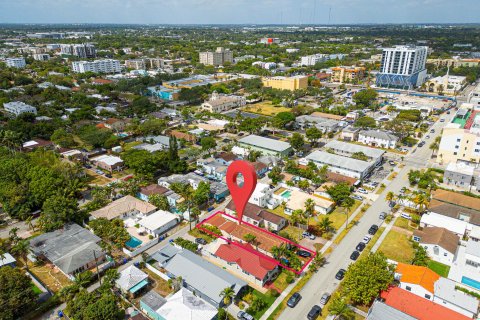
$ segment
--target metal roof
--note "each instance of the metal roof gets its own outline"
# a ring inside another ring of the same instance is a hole
[[[372,166],[372,163],[346,157],[322,151],[314,151],[306,157],[306,160],[328,165],[332,167],[339,168],[361,173],[365,171]]]
[[[286,142],[254,135],[249,135],[237,141],[244,144],[251,145],[256,147],[270,150],[280,152],[282,152],[291,148],[290,144]]]
[[[394,308],[389,306],[386,304],[379,301],[375,301],[371,307],[368,313],[366,320],[416,320],[416,318],[410,316]]]
[[[343,152],[351,154],[355,153],[360,152],[364,153],[367,157],[369,157],[373,159],[377,159],[381,157],[385,152],[384,150],[372,148],[360,145],[345,142],[341,141],[333,140],[324,145],[326,149],[331,148],[335,150],[339,150]]]
[[[231,287],[237,295],[241,288],[248,284],[244,281],[239,279],[220,268],[206,261],[194,253],[187,250],[182,250],[175,255],[165,266],[165,269],[176,277],[181,276],[184,281],[190,286],[201,292],[220,305],[222,298],[219,294],[223,290],[228,287]]]

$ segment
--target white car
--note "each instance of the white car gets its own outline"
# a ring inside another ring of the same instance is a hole
[[[357,191],[360,193],[364,194],[368,194],[368,191],[367,190],[363,188],[359,188]]]
[[[371,239],[371,236],[367,235],[365,235],[362,241],[363,243],[368,244]]]

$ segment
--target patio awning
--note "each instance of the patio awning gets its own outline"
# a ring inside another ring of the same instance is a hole
[[[130,293],[134,294],[141,289],[147,285],[148,285],[148,281],[149,280],[145,279],[143,280],[131,288],[129,290]]]

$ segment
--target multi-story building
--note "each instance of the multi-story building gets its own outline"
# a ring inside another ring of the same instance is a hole
[[[4,103],[3,105],[5,110],[9,113],[13,115],[18,116],[22,114],[27,113],[37,114],[37,112],[36,108],[30,105],[17,101],[13,101],[15,102]]]
[[[336,67],[332,68],[332,82],[334,82],[345,83],[343,82],[350,83],[355,82],[364,78],[365,72],[365,68],[363,67],[358,67],[354,66],[350,67],[342,66],[338,66],[340,67]]]
[[[268,77],[262,78],[263,85],[266,87],[271,87],[275,89],[288,90],[292,91],[302,89],[306,89],[308,85],[308,77],[299,75],[298,76],[286,77],[282,76],[272,77]]]
[[[94,45],[89,43],[84,43],[86,44],[61,44],[60,47],[61,53],[63,54],[76,56],[80,58],[95,58],[96,56],[96,50]]]
[[[50,59],[50,55],[45,53],[42,53],[38,54],[33,54],[33,59],[39,61],[48,61]]]
[[[152,69],[159,69],[163,68],[165,64],[165,60],[160,58],[151,58],[149,59],[148,60],[148,66]]]
[[[126,60],[125,63],[126,68],[130,69],[141,70],[145,70],[146,68],[146,64],[144,59],[134,59],[130,60]]]
[[[25,59],[22,57],[17,57],[15,58],[7,58],[5,61],[8,67],[19,68],[24,68],[26,65]]]
[[[451,59],[429,59],[428,58],[427,63],[435,65],[437,67],[448,67],[452,68],[465,67],[477,67],[480,63],[480,59],[476,58],[470,59],[462,59],[458,57],[454,57]]]
[[[343,54],[315,54],[313,55],[305,56],[301,58],[301,65],[304,66],[313,66],[318,63],[327,61],[328,60],[338,59],[341,60],[347,55]]]
[[[239,146],[249,149],[262,152],[263,155],[288,156],[292,153],[292,149],[291,145],[287,142],[272,139],[255,135],[250,135],[238,140]]]
[[[222,47],[218,47],[214,52],[210,51],[204,52],[200,52],[199,59],[200,63],[207,65],[219,66],[225,64],[225,62],[233,63],[233,54],[229,49],[225,49]]]
[[[376,147],[380,147],[384,148],[391,149],[395,148],[397,143],[399,139],[398,137],[390,133],[384,131],[378,130],[363,130],[359,132],[359,136],[358,141],[364,144]]]
[[[404,89],[411,89],[422,85],[425,81],[427,71],[425,66],[428,52],[428,47],[422,46],[396,46],[389,48],[384,48],[383,51],[380,72],[377,74],[376,85],[380,87],[384,87]]]
[[[444,94],[450,95],[454,95],[460,92],[467,83],[465,76],[451,76],[448,74],[446,75],[437,77],[430,79],[426,82],[426,88],[428,92]]]
[[[269,45],[274,44],[279,44],[281,42],[279,38],[261,38],[260,41],[261,44],[265,44]]]
[[[231,109],[243,106],[246,104],[246,99],[242,96],[233,96],[219,95],[218,93],[214,92],[209,100],[204,102],[201,106],[202,110],[205,110],[214,113],[219,113],[225,111],[231,110]]]
[[[480,106],[480,84],[478,85],[477,85],[475,89],[471,91],[468,97],[468,103],[469,103],[475,106]]]
[[[102,60],[88,61],[76,61],[72,62],[72,68],[74,72],[79,73],[91,72],[100,73],[117,73],[121,72],[121,68],[119,60],[107,59]]]

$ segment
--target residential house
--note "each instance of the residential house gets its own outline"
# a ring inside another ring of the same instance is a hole
[[[278,198],[274,197],[274,189],[270,189],[270,185],[263,183],[257,183],[256,187],[249,200],[249,202],[263,208],[275,209],[281,202]]]
[[[142,311],[146,312],[149,317],[155,320],[175,320],[179,319],[186,320],[210,320],[214,319],[218,311],[217,309],[199,297],[187,290],[183,288],[171,296],[165,299],[153,291],[151,291],[141,298],[140,305]]]
[[[215,154],[215,159],[222,164],[226,166],[230,165],[232,162],[238,159],[237,155],[231,152],[222,152],[216,155]]]
[[[240,107],[245,105],[246,101],[245,97],[241,96],[233,96],[221,95],[216,92],[214,92],[209,100],[201,104],[201,109],[213,113],[219,113],[230,110],[234,108]]]
[[[376,147],[380,147],[388,149],[394,149],[399,139],[398,137],[390,133],[384,131],[378,130],[363,130],[359,132],[358,141],[364,144]]]
[[[228,243],[225,241],[220,239],[204,247],[203,252],[207,253],[208,257],[212,259],[239,277],[260,287],[264,286],[275,279],[280,271],[277,263],[271,258],[259,252],[256,252],[253,246],[247,243]]]
[[[183,281],[183,286],[189,290],[195,295],[201,298],[217,308],[223,305],[223,299],[219,294],[227,287],[232,288],[236,297],[247,284],[246,282],[235,277],[226,271],[208,262],[201,257],[190,251],[186,250],[181,250],[172,258],[166,263],[164,268],[171,279],[181,277]]]
[[[386,304],[377,298],[373,303],[369,310],[367,315],[366,320],[416,320],[418,319],[409,315]]]
[[[117,171],[121,171],[123,168],[124,164],[123,160],[119,157],[110,155],[101,155],[103,156],[96,157],[91,159],[91,162],[99,168],[106,170],[110,172]]]
[[[277,232],[284,228],[287,224],[287,220],[285,218],[268,211],[252,203],[248,202],[245,207],[244,212],[241,220],[256,226],[262,227],[268,230],[272,230]],[[236,216],[236,207],[232,199],[225,208],[225,212],[230,215]]]
[[[137,223],[144,229],[147,234],[152,236],[156,238],[163,234],[167,231],[171,229],[179,223],[179,219],[178,215],[166,211],[160,210],[145,217]]]
[[[362,129],[351,126],[346,126],[342,131],[340,136],[342,140],[347,141],[357,141],[359,137],[359,133],[361,130]]]
[[[448,185],[451,185],[462,188],[469,189],[472,184],[474,177],[475,172],[475,168],[466,164],[462,162],[454,163],[456,162],[452,162],[447,165],[444,173],[443,182]]]
[[[466,242],[466,244],[459,247],[457,253],[455,260],[450,269],[448,276],[448,278],[452,280],[467,286],[476,292],[480,291],[480,242],[471,239]]]
[[[208,179],[219,181],[225,181],[227,169],[227,165],[224,165],[223,162],[219,161],[218,160],[211,157],[210,158],[197,160],[197,166],[201,166],[202,170],[206,175]]]
[[[295,189],[291,189],[286,194],[282,193],[281,197],[285,203],[285,208],[284,212],[290,215],[296,210],[300,209],[304,210],[305,206],[305,202],[309,199],[313,200],[314,204],[314,210],[318,213],[323,214],[327,214],[333,210],[336,204],[331,199],[323,197],[316,195],[311,195],[305,192]]]
[[[155,136],[150,136],[142,137],[141,139],[145,142],[152,144],[158,144],[162,145],[164,149],[168,149],[170,145],[170,137],[161,135],[157,135]],[[178,140],[177,142],[177,143],[180,148],[181,144]]]
[[[415,241],[426,250],[429,257],[438,262],[448,265],[452,265],[459,244],[460,238],[454,233],[442,227],[427,227],[422,230],[414,230],[413,239]]]
[[[75,274],[94,269],[98,265],[105,261],[106,255],[98,244],[101,240],[100,238],[89,231],[76,224],[66,224],[63,228],[42,234],[30,240],[30,249],[33,255],[42,260],[48,261],[54,265],[69,278],[73,279]]]
[[[186,141],[194,144],[197,143],[197,138],[195,135],[179,131],[175,130],[171,130],[169,133],[170,136],[175,137],[179,140],[184,140]]]
[[[130,119],[125,119],[109,118],[104,122],[105,127],[111,129],[112,131],[119,132],[124,131],[127,126],[130,122]]]
[[[456,289],[457,284],[456,282],[446,278],[441,278],[435,282],[434,287],[434,297],[433,301],[450,309],[457,312],[462,314],[470,318],[475,318],[478,314],[479,301],[474,297],[462,291]]]
[[[133,265],[131,265],[120,272],[119,278],[116,281],[116,286],[123,292],[121,293],[127,294],[132,296],[136,296],[143,289],[148,286],[149,281],[148,279],[148,275]]]
[[[26,151],[32,151],[38,148],[52,149],[54,146],[53,142],[46,140],[38,138],[23,143],[22,148]]]
[[[261,162],[252,162],[251,164],[254,166],[257,177],[261,178],[265,176],[265,175],[268,171],[268,166],[265,164]]]
[[[9,253],[5,253],[2,255],[0,255],[0,268],[4,267],[5,266],[9,266],[13,268],[16,266],[16,259]]]
[[[167,188],[160,186],[157,184],[153,184],[145,187],[141,187],[137,197],[142,200],[148,202],[151,195],[158,195],[165,196],[171,208],[176,208],[178,204],[182,202],[183,198],[179,195],[173,191]]]
[[[312,127],[315,127],[324,133],[335,132],[339,130],[340,126],[340,121],[322,117],[320,116],[305,115],[301,115],[295,119],[295,123],[298,128],[304,129]]]
[[[124,220],[130,217],[143,217],[147,216],[152,213],[156,210],[155,206],[147,202],[138,199],[130,195],[128,195],[112,202],[106,206],[102,208],[92,212],[90,214],[94,219],[103,218],[110,220],[114,219],[119,218]]]
[[[437,280],[441,277],[433,271],[426,267],[422,266],[410,265],[402,263],[398,263],[396,267],[395,273],[395,277],[400,283],[399,287],[423,298],[433,301],[434,289],[434,285]]]
[[[155,261],[154,266],[158,269],[164,268],[164,267],[176,254],[182,250],[181,248],[170,243],[168,243],[151,255],[151,259]]]
[[[434,227],[445,228],[461,238],[467,234],[468,223],[464,221],[458,219],[443,215],[432,212],[428,212],[423,214],[420,221],[420,227],[424,228],[429,227]]]
[[[334,152],[335,154],[352,158],[356,155],[363,154],[361,155],[365,156],[366,161],[372,162],[376,165],[382,162],[385,151],[383,150],[373,148],[359,145],[336,140],[332,140],[325,145],[325,149]]]
[[[390,287],[388,290],[381,293],[381,297],[386,305],[414,318],[418,320],[437,320],[441,319],[450,320],[470,320],[472,319],[435,302],[418,296],[399,287]],[[403,319],[405,318],[384,318],[381,320],[392,320]],[[366,318],[370,320],[372,318]],[[404,319],[410,319],[409,317]]]
[[[439,189],[432,192],[432,199],[428,207],[428,211],[463,221],[470,225],[466,229],[471,230],[471,225],[475,225],[480,226],[480,199],[468,196],[463,194],[441,189]]]

